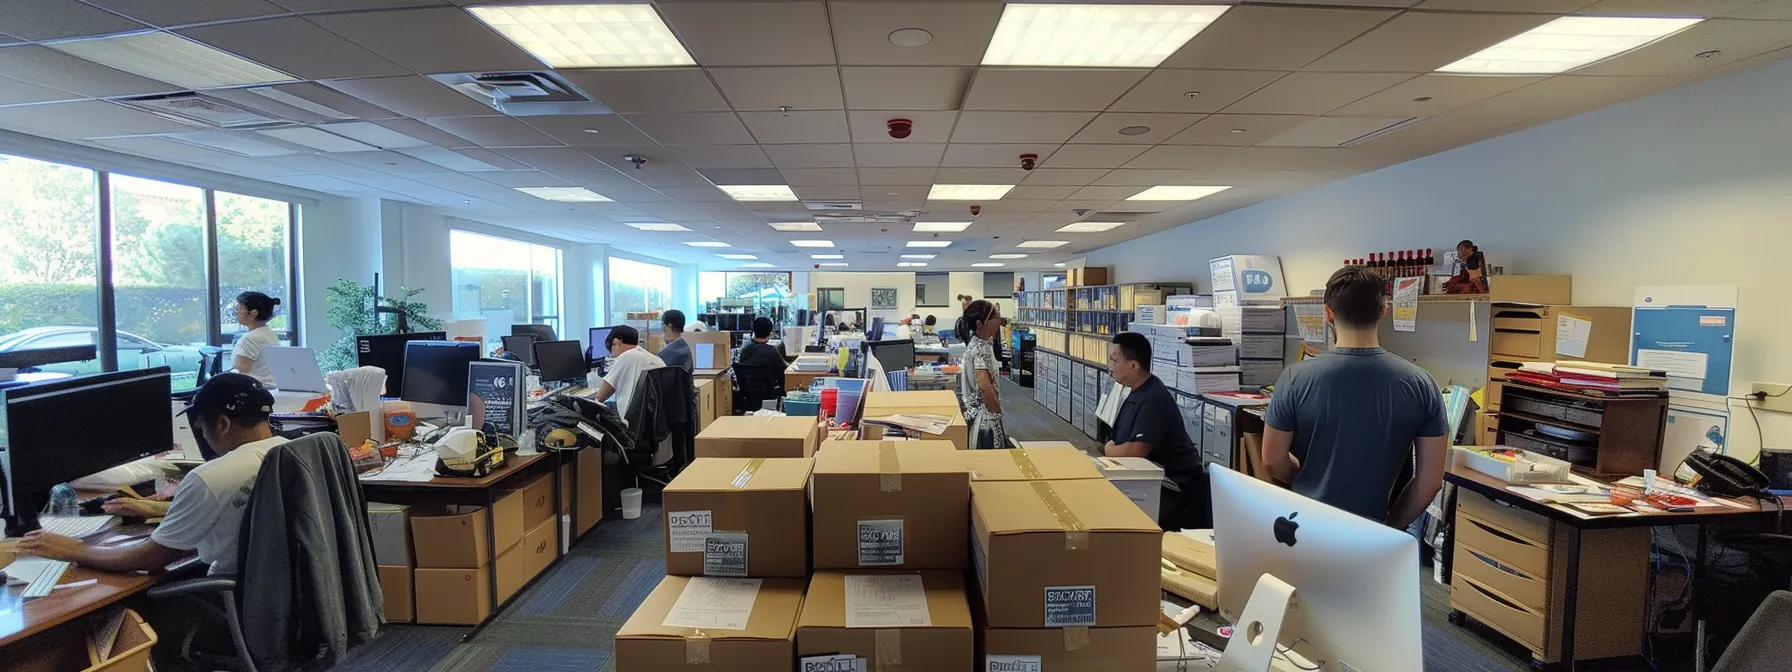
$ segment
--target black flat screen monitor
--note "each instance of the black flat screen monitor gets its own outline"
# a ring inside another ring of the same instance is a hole
[[[413,341],[406,344],[403,381],[400,397],[406,401],[456,407],[467,406],[468,365],[481,357],[477,343],[465,341]]]
[[[544,381],[583,380],[589,370],[580,343],[574,339],[567,341],[539,341],[535,343],[535,360],[540,370],[540,378]]]
[[[530,367],[534,366],[533,344],[536,339],[530,335],[510,335],[501,337],[503,348],[508,356]]]
[[[876,358],[886,372],[907,370],[915,366],[915,347],[912,339],[890,339],[892,340],[865,341],[863,347],[866,355]]]
[[[551,326],[542,324],[513,324],[511,331],[511,335],[527,335],[534,336],[537,341],[551,341],[556,340],[557,336],[554,329]]]
[[[7,481],[6,516],[14,534],[34,529],[36,513],[47,503],[49,490],[57,484],[72,481],[127,462],[168,451],[174,445],[171,376],[166,366],[147,369],[98,374],[13,388],[5,392],[5,452],[0,454]]]
[[[356,345],[358,365],[379,367],[387,374],[384,397],[396,397],[403,392],[403,376],[406,345],[412,341],[446,341],[446,332],[438,332],[357,336]]]

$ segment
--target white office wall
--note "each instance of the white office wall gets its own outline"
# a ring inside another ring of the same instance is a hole
[[[1292,294],[1320,287],[1342,259],[1378,251],[1418,247],[1447,248],[1463,237],[1511,260],[1507,272],[1573,274],[1575,304],[1629,305],[1634,287],[1645,285],[1736,285],[1741,287],[1732,394],[1746,393],[1750,381],[1792,382],[1792,348],[1785,347],[1792,320],[1783,296],[1792,274],[1785,257],[1792,244],[1792,133],[1787,132],[1792,106],[1792,60],[1667,91],[1657,95],[1352,178],[1092,252],[1088,263],[1115,267],[1120,282],[1191,278],[1203,289],[1211,287],[1204,264],[1193,269],[1186,261],[1236,253],[1280,255]],[[1792,446],[1792,417],[1762,412],[1760,420],[1771,446]],[[1730,442],[1750,454],[1759,443],[1752,423],[1737,401]],[[1468,350],[1465,318],[1461,329],[1438,332]]]
[[[311,348],[324,349],[341,337],[340,331],[330,325],[328,319],[328,287],[340,279],[350,279],[361,284],[369,283],[382,268],[382,249],[379,200],[370,198],[327,198],[314,206],[302,208],[298,260],[303,311],[301,328],[304,341]]]
[[[809,272],[808,277],[809,292],[815,292],[824,288],[843,288],[845,292],[845,308],[870,308],[871,289],[875,287],[894,287],[898,293],[897,308],[893,310],[869,311],[868,317],[884,317],[889,320],[899,319],[915,312],[915,274],[911,272]]]

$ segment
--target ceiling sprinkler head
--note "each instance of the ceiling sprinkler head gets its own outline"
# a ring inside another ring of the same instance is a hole
[[[641,169],[648,160],[648,158],[642,155],[636,154],[628,154],[623,157],[624,160],[633,164],[637,170]]]

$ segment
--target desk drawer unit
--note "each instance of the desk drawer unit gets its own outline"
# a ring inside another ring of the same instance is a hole
[[[1478,621],[1506,635],[1536,653],[1542,653],[1544,649],[1545,615],[1529,610],[1508,598],[1470,578],[1459,574],[1452,580],[1451,595],[1451,606],[1473,617]]]
[[[1502,564],[1534,576],[1548,578],[1550,563],[1549,545],[1528,539],[1488,521],[1484,521],[1465,514],[1459,508],[1455,531],[1457,544],[1480,549]]]
[[[1547,612],[1549,586],[1546,580],[1501,563],[1489,553],[1465,544],[1457,544],[1454,571],[1460,575],[1471,579],[1528,609],[1541,614]]]
[[[1496,502],[1478,493],[1465,489],[1458,489],[1458,510],[1470,516],[1491,523],[1507,531],[1537,543],[1547,545],[1550,538],[1549,520],[1540,515]]]

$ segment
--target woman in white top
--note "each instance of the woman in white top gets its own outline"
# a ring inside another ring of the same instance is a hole
[[[271,370],[262,357],[263,346],[279,346],[278,335],[267,325],[280,301],[260,292],[246,291],[236,297],[234,308],[236,322],[250,330],[239,338],[234,347],[232,369],[255,378],[267,387],[273,387],[275,383]]]

